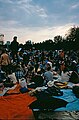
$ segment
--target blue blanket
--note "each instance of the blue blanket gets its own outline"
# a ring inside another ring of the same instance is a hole
[[[62,89],[63,93],[63,96],[53,96],[56,98],[60,98],[67,101],[69,103],[65,106],[67,107],[62,107],[60,108],[54,110],[56,111],[79,111],[79,97],[78,99],[72,91],[72,89]]]

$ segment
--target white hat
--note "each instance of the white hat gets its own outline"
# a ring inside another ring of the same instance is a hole
[[[73,63],[77,64],[78,63],[74,60],[73,59]]]
[[[48,61],[47,64],[49,64],[51,67],[52,69],[52,63]]]

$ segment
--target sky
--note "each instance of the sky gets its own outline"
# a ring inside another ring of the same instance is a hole
[[[53,39],[56,35],[60,35],[63,37],[67,34],[68,30],[75,25],[76,26],[78,26],[79,24],[79,0],[0,0],[0,34],[4,34],[4,42],[8,41],[12,41],[14,36],[16,35],[18,38],[18,42],[23,44],[27,41],[30,40],[35,43],[42,42],[46,40]]]

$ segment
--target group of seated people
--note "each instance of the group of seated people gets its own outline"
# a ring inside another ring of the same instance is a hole
[[[38,62],[38,64],[35,60],[36,63],[33,67],[32,62],[30,59],[29,61],[27,65],[27,67],[23,62],[22,64],[18,63],[18,64],[14,62],[12,63],[10,63],[9,55],[5,52],[7,51],[3,51],[2,56],[1,54],[0,62],[2,62],[2,64],[0,66],[0,83],[2,86],[2,82],[5,87],[10,87],[16,84],[16,83],[20,83],[21,78],[22,79],[25,79],[25,81],[27,84],[28,89],[29,87],[34,88],[38,87],[47,86],[49,85],[50,86],[55,84],[56,85],[60,84],[60,86],[66,85],[63,83],[68,81],[71,82],[75,84],[79,83],[79,78],[78,71],[75,70],[78,70],[74,68],[76,68],[76,64],[74,60],[72,63],[72,69],[73,67],[71,74],[70,71],[64,70],[66,69],[61,70],[61,74],[56,70],[56,66],[53,66],[51,60],[47,59],[44,62],[44,64]],[[64,79],[63,75],[65,75],[62,73],[67,73],[67,79],[66,81],[62,80]],[[61,83],[56,83],[59,82]],[[42,67],[43,66],[45,67]]]
[[[27,66],[18,64],[19,65],[13,64],[9,66],[8,74],[5,73],[5,71],[0,70],[0,83],[2,86],[2,82],[5,87],[10,87],[16,84],[16,83],[20,83],[21,78],[22,79],[25,79],[25,84],[26,82],[25,86],[27,84],[28,89],[29,87],[35,89],[36,87],[49,86],[49,87],[54,85],[58,86],[58,85],[62,87],[63,86],[67,87],[67,82],[71,82],[75,84],[74,85],[79,83],[79,76],[77,72],[75,71],[71,71],[63,73],[63,70],[61,75],[54,70],[53,69],[52,64],[49,60],[46,64],[46,66],[45,70],[41,69],[38,69],[37,73],[36,71],[35,73],[35,69],[30,65]],[[67,73],[66,75],[67,75],[66,81],[64,81],[64,74]]]

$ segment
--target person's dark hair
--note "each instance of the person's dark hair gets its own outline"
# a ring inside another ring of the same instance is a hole
[[[51,66],[48,66],[47,69],[48,71],[51,70]]]
[[[13,39],[15,42],[17,40],[17,36],[14,36]]]

